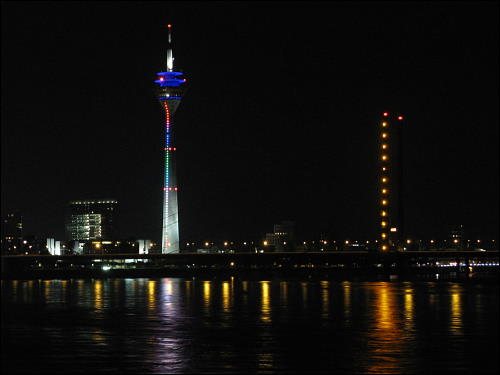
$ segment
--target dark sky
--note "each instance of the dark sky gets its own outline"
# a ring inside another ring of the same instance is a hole
[[[333,238],[370,238],[376,234],[377,148],[378,119],[383,110],[406,115],[407,228],[410,235],[426,238],[446,237],[449,224],[464,224],[467,237],[498,238],[498,2],[227,2],[2,2],[2,61],[1,213],[14,209],[23,211],[26,233],[64,237],[64,208],[69,200],[91,198],[118,198],[120,235],[159,239],[162,210],[162,110],[155,97],[154,74],[165,69],[166,23],[173,23],[175,67],[184,71],[190,85],[176,116],[181,240],[230,239],[257,239],[272,230],[272,224],[287,219],[296,221],[298,236],[311,238],[323,233]]]

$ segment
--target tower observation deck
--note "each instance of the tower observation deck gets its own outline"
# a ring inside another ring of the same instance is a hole
[[[163,148],[164,160],[163,208],[162,237],[162,253],[179,253],[179,231],[177,194],[178,190],[176,175],[175,154],[177,150],[173,130],[173,116],[177,109],[182,99],[185,90],[184,85],[187,79],[183,78],[183,73],[175,71],[173,65],[174,60],[172,50],[172,27],[169,23],[168,30],[167,67],[166,71],[157,73],[157,78],[155,82],[158,86],[157,96],[165,114],[164,127],[164,144]]]

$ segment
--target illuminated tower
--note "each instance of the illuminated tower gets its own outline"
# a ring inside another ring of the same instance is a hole
[[[154,82],[158,84],[158,98],[164,110],[165,115],[164,132],[164,174],[163,197],[162,249],[162,254],[179,252],[179,233],[178,212],[177,193],[178,189],[175,170],[175,154],[177,150],[175,146],[173,134],[173,123],[172,119],[175,112],[179,105],[185,90],[183,86],[187,79],[182,78],[183,73],[174,71],[173,63],[174,61],[172,50],[172,28],[169,23],[168,30],[167,65],[165,72],[157,73],[157,78]]]
[[[380,123],[379,164],[379,194],[380,218],[379,223],[381,244],[379,249],[383,251],[395,250],[401,242],[399,237],[402,235],[403,227],[402,178],[402,165],[401,158],[402,154],[401,145],[401,135],[403,116],[395,116],[396,120],[395,122],[388,112],[384,112]]]

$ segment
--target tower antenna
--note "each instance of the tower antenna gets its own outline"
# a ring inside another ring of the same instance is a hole
[[[173,25],[169,24],[167,25],[168,29],[168,40],[167,59],[167,72],[172,72],[173,70],[173,63],[174,57],[173,59],[172,42],[172,26]]]

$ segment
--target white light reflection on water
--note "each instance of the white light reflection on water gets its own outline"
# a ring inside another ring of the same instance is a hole
[[[184,335],[180,334],[183,331],[181,327],[184,322],[185,316],[181,308],[181,297],[182,299],[181,286],[186,285],[179,279],[163,278],[160,283],[159,298],[158,315],[160,326],[156,326],[153,332],[154,352],[152,362],[154,366],[152,373],[180,373],[188,361],[182,356],[187,342]]]
[[[171,322],[172,317],[176,315],[179,309],[180,287],[179,281],[177,278],[174,283],[170,278],[165,278],[161,280],[160,289],[160,303],[159,314],[168,318]]]

